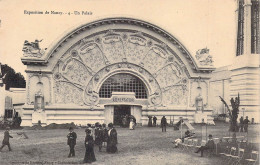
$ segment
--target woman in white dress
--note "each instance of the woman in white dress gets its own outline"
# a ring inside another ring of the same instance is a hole
[[[132,118],[130,120],[129,128],[130,130],[134,130],[135,123],[134,122]]]

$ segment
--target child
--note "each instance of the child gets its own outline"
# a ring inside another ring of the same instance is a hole
[[[9,141],[9,138],[13,138],[13,137],[9,135],[9,133],[10,127],[6,127],[6,131],[4,133],[4,138],[2,144],[2,146],[0,148],[0,153],[1,151],[5,145],[7,145],[9,149],[9,151],[12,151]]]

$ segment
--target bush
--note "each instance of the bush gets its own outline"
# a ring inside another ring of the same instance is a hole
[[[69,129],[70,127],[75,128],[76,128],[76,126],[73,122],[71,123],[60,124],[52,123],[44,127],[44,129]]]

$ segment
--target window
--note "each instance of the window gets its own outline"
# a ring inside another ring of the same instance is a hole
[[[112,96],[112,92],[134,92],[137,99],[147,99],[147,91],[144,84],[140,79],[135,76],[128,74],[116,74],[107,79],[103,84],[100,89],[99,93],[99,97],[102,98],[109,98]]]

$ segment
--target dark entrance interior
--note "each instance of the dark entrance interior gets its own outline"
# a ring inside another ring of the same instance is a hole
[[[118,125],[122,126],[122,122],[123,116],[124,118],[127,114],[128,115],[130,116],[131,114],[131,110],[130,105],[115,105],[114,108],[114,125]]]

